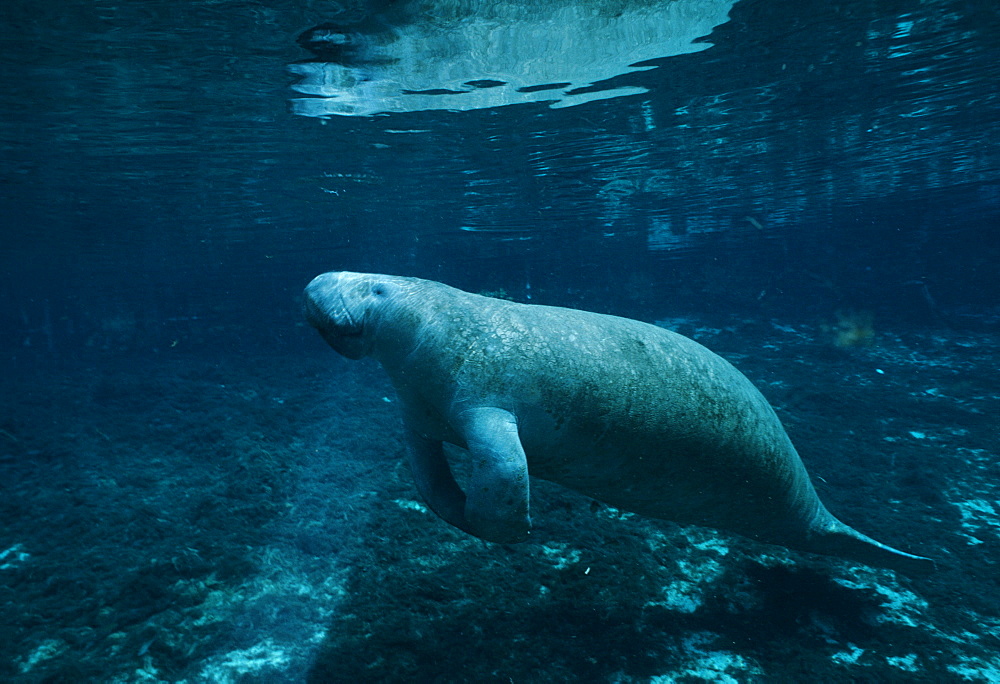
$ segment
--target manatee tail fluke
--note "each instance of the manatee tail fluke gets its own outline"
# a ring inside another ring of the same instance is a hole
[[[910,575],[923,575],[936,570],[936,564],[933,559],[905,552],[881,543],[859,532],[830,516],[830,519],[821,525],[811,533],[807,550],[859,561],[872,566],[889,568]]]

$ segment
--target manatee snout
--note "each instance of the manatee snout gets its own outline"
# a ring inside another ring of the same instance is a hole
[[[304,292],[305,299],[304,306],[305,316],[310,325],[317,329],[323,338],[334,350],[350,359],[357,359],[364,356],[363,333],[364,303],[353,301],[350,292],[345,296],[341,273],[331,272],[316,277],[309,283]]]
[[[315,278],[309,283],[304,292],[305,299],[304,310],[306,318],[310,325],[320,330],[333,325],[338,325],[337,317],[342,315],[343,311],[338,311],[339,306],[331,306],[338,301],[337,292],[337,279],[336,274],[326,273]]]

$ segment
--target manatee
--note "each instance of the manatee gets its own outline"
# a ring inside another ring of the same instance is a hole
[[[484,540],[508,544],[530,538],[530,476],[554,482],[622,510],[654,518],[730,531],[757,541],[909,572],[932,569],[934,561],[884,545],[839,521],[822,505],[800,458],[771,406],[750,381],[725,359],[680,334],[636,320],[559,307],[523,304],[464,292],[440,283],[417,278],[333,271],[316,277],[305,290],[305,316],[332,348],[349,359],[371,357],[382,365],[399,395],[408,441],[408,461],[419,493],[434,512],[449,524]],[[447,441],[469,462],[464,491],[456,481],[442,445]]]

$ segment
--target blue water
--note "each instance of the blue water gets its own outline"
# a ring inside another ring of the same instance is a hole
[[[1000,18],[991,0],[570,2],[290,2],[7,0],[0,11],[0,477],[0,679],[7,681],[958,681],[998,681],[1000,494],[997,489],[1000,322]],[[353,364],[331,353],[302,318],[302,289],[316,273],[341,269],[417,276],[521,301],[579,308],[657,322],[698,340],[737,365],[775,406],[830,509],[868,534],[940,560],[937,575],[919,579],[760,546],[720,533],[631,517],[542,482],[532,495],[538,539],[518,546],[487,545],[450,528],[422,507],[403,462],[403,436],[395,394],[375,365]]]

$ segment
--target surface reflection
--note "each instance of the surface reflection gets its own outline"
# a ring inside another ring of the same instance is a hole
[[[396,8],[390,13],[370,14],[322,24],[302,34],[298,43],[315,54],[315,59],[291,65],[290,70],[302,79],[292,88],[306,97],[293,99],[293,112],[307,117],[362,116],[380,113],[431,110],[469,110],[532,102],[549,102],[551,107],[567,107],[595,100],[645,93],[645,87],[615,85],[607,81],[628,72],[655,68],[648,60],[701,51],[712,45],[703,39],[717,26],[726,22],[735,0],[684,0],[650,3],[637,0],[601,0],[585,3],[563,1],[540,3],[446,0],[420,12]]]

